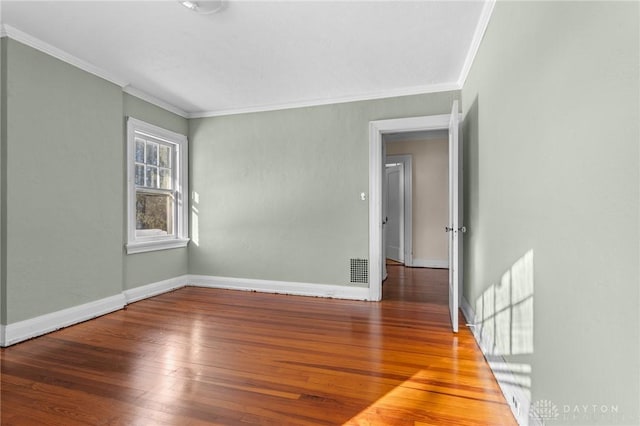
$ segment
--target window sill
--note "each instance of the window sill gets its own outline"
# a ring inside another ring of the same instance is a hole
[[[189,239],[169,239],[165,240],[155,241],[135,242],[131,242],[126,245],[126,250],[127,254],[133,254],[147,252],[164,250],[178,248],[183,248],[188,245]]]

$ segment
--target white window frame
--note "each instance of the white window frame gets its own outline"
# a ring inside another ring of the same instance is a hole
[[[189,241],[188,234],[188,142],[186,136],[167,130],[131,117],[127,117],[127,234],[126,253],[130,254],[186,247]],[[136,134],[160,140],[174,146],[176,160],[174,166],[176,167],[174,184],[176,189],[174,220],[174,235],[164,235],[136,237],[136,196],[135,173],[135,140]]]

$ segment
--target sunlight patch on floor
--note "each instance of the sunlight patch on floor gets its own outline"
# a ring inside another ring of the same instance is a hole
[[[452,370],[448,372],[443,370],[444,364],[433,370],[420,370],[410,378],[394,388],[355,416],[343,424],[350,426],[416,425],[435,425],[460,423],[465,424],[474,419],[480,419],[493,425],[506,424],[513,424],[513,418],[497,415],[486,407],[496,403],[507,405],[501,394],[497,393],[495,397],[483,398],[480,393],[486,394],[484,387],[474,391],[473,386],[469,385],[466,375],[477,376],[472,379],[478,381],[477,370],[474,374],[472,364],[468,366],[469,370],[465,374]],[[489,374],[487,379],[490,383],[492,379]]]

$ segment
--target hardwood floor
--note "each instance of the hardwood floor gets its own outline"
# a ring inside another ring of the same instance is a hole
[[[1,425],[237,425],[241,424],[298,425],[515,425],[512,415],[488,367],[468,330],[463,327],[457,336],[450,333],[447,300],[447,270],[412,269],[392,265],[383,288],[384,300],[380,303],[336,300],[188,287],[133,304],[126,309],[1,350]]]

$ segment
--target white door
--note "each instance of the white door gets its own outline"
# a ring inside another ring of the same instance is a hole
[[[387,206],[387,181],[385,172],[386,168],[386,142],[381,142],[381,155],[380,169],[382,174],[381,177],[381,210],[382,216],[381,225],[381,258],[377,260],[381,263],[380,270],[382,273],[382,281],[386,280],[387,276],[386,259],[386,240]],[[380,289],[380,298],[381,296],[381,287]]]
[[[458,101],[454,100],[449,123],[449,223],[447,230],[450,236],[449,243],[449,304],[450,314],[453,332],[458,332],[458,324],[459,292],[462,275],[461,267],[462,263],[462,235],[464,231],[461,220],[462,216],[461,198],[462,193],[461,166],[461,155],[459,141],[459,126]]]
[[[404,178],[404,163],[393,163],[386,165],[387,194],[386,201],[387,205],[386,218],[386,224],[384,228],[386,235],[386,258],[394,260],[398,262],[404,263]]]

